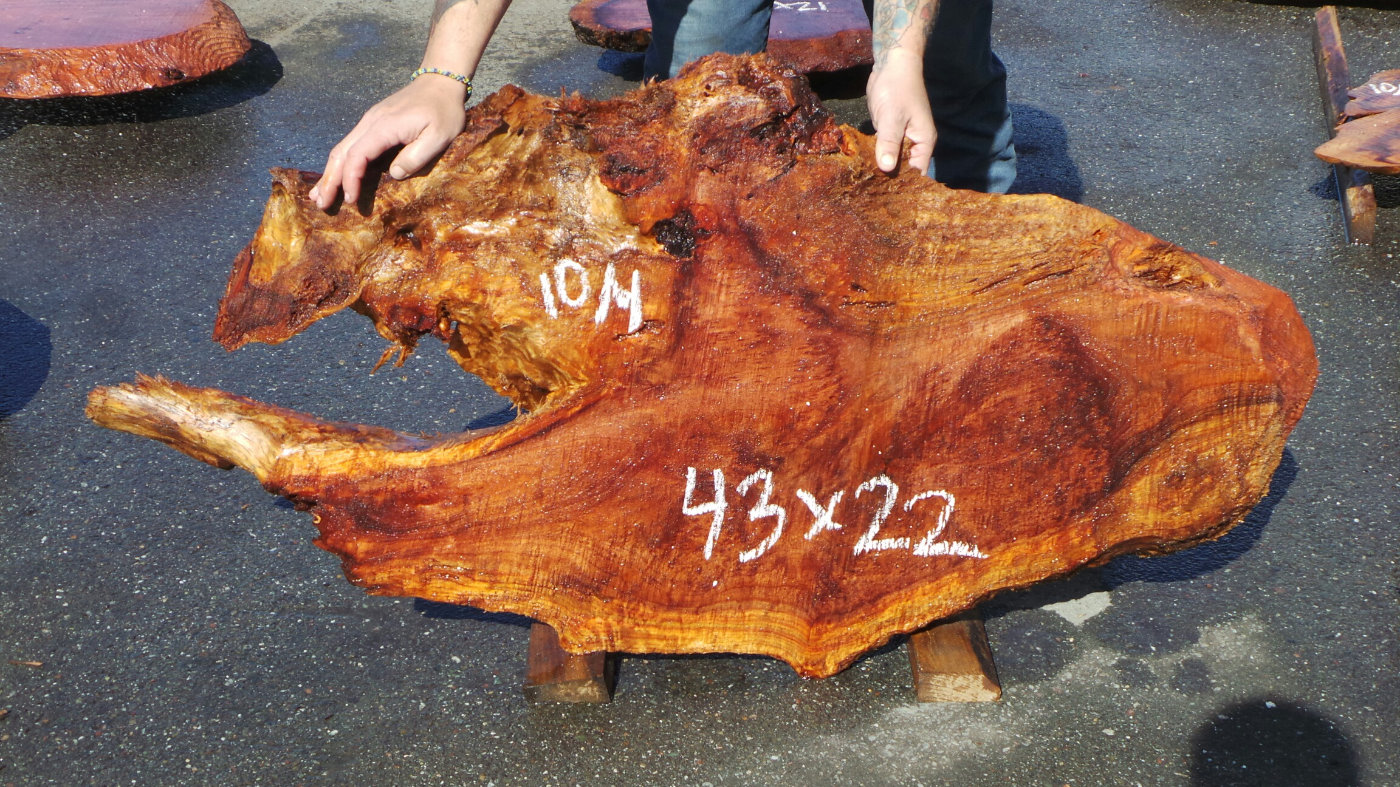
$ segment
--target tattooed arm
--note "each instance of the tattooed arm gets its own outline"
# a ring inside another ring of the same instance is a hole
[[[928,35],[933,23],[939,0],[875,0],[872,24],[875,62],[867,86],[867,99],[872,122],[876,129],[876,162],[883,171],[890,172],[896,168],[904,139],[909,141],[909,166],[925,172],[931,160],[936,135],[923,77],[923,57]]]
[[[398,145],[404,146],[390,164],[389,175],[399,180],[415,173],[440,153],[464,127],[466,87],[452,78],[427,73],[369,109],[349,134],[330,151],[324,173],[310,195],[321,209],[329,208],[342,188],[347,204],[358,200],[367,164]],[[422,65],[472,77],[489,41],[511,0],[437,0]]]

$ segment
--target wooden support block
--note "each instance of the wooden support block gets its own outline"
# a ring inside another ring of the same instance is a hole
[[[981,615],[975,611],[937,623],[910,636],[908,643],[911,670],[917,699],[921,702],[982,702],[999,701],[1001,689]]]
[[[573,654],[562,649],[556,631],[548,625],[537,622],[532,625],[528,653],[527,675],[523,690],[529,701],[541,702],[607,703],[611,701],[616,675],[617,655],[604,652]]]
[[[1324,112],[1328,120],[1329,137],[1336,135],[1337,126],[1342,122],[1348,100],[1349,73],[1337,18],[1335,6],[1322,6],[1315,15],[1314,47],[1315,59]],[[1347,238],[1351,243],[1368,244],[1373,243],[1376,215],[1376,201],[1370,174],[1335,163],[1333,167]]]

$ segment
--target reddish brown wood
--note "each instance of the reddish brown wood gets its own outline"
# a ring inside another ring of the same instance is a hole
[[[980,702],[999,701],[1002,692],[981,615],[974,611],[936,624],[911,635],[907,644],[916,698],[922,702]]]
[[[1373,173],[1391,175],[1400,174],[1400,109],[1366,116],[1342,124],[1332,139],[1316,148],[1315,152],[1318,157],[1327,162]]]
[[[860,0],[797,0],[776,3],[772,15],[767,52],[776,60],[802,73],[833,72],[873,63],[870,23]],[[577,37],[585,43],[624,52],[642,52],[650,43],[651,27],[645,0],[584,0],[571,8],[570,17]]]
[[[1349,101],[1345,104],[1344,117],[1348,120],[1391,110],[1400,109],[1400,68],[1376,73],[1360,86],[1351,88],[1348,92]]]
[[[108,95],[178,84],[233,65],[250,49],[251,43],[233,11],[220,0],[8,0],[0,5],[0,98],[34,98],[73,95]]]
[[[1335,6],[1323,6],[1315,13],[1314,46],[1315,59],[1324,109],[1330,125],[1334,127],[1342,121],[1343,108],[1348,100],[1349,72]]]
[[[1315,13],[1314,42],[1315,60],[1324,112],[1329,124],[1329,138],[1335,136],[1337,127],[1342,121],[1348,98],[1349,73],[1335,6],[1324,6]],[[1368,173],[1335,163],[1333,169],[1344,221],[1344,232],[1351,243],[1368,244],[1373,242],[1377,206],[1373,186]]]
[[[892,177],[875,168],[872,138],[836,124],[805,84],[769,59],[717,56],[609,102],[504,89],[470,110],[467,129],[426,176],[381,183],[364,208],[321,213],[307,197],[315,174],[278,170],[261,228],[235,264],[214,333],[228,347],[286,340],[319,318],[351,306],[405,351],[430,334],[446,342],[449,354],[527,412],[499,429],[433,437],[320,420],[222,392],[148,378],[92,392],[88,413],[101,424],[158,439],[207,462],[243,467],[314,515],[321,546],[340,556],[349,579],[374,593],[413,596],[523,614],[554,626],[567,652],[739,652],[775,655],[809,676],[829,676],[872,647],[972,607],[984,598],[1129,551],[1168,551],[1224,533],[1262,497],[1317,374],[1311,339],[1290,299],[1280,291],[1081,206],[1050,196],[1002,196],[950,190],[907,168]]]
[[[605,703],[611,701],[616,679],[617,655],[598,652],[571,655],[560,647],[557,631],[545,624],[535,622],[531,628],[524,693],[531,701],[544,702]]]
[[[584,43],[621,52],[644,52],[649,45],[651,36],[651,23],[645,0],[584,0],[571,8],[569,17],[577,38]]]

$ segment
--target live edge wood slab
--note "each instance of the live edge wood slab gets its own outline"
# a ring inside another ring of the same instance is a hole
[[[285,341],[318,319],[349,307],[368,317],[402,360],[428,334],[444,342],[451,358],[521,406],[522,416],[499,428],[429,437],[364,425],[331,423],[232,394],[151,377],[92,391],[87,412],[99,424],[159,440],[215,466],[240,466],[314,517],[319,545],[341,557],[347,578],[373,594],[413,596],[523,614],[554,628],[566,652],[753,653],[784,659],[804,676],[828,677],[890,638],[962,612],[1001,590],[1026,586],[1123,553],[1168,551],[1222,535],[1261,499],[1317,376],[1312,340],[1283,292],[1092,210],[1048,195],[1002,196],[950,190],[907,168],[892,177],[873,167],[873,139],[834,122],[800,77],[766,58],[712,57],[614,100],[537,96],[508,86],[470,110],[467,128],[427,175],[379,184],[371,203],[321,213],[306,196],[317,175],[277,169],[262,226],[234,265],[213,333],[226,348]]]
[[[220,0],[6,0],[0,4],[0,97],[21,98],[117,94],[182,83],[233,65],[250,49],[251,43],[233,11]]]

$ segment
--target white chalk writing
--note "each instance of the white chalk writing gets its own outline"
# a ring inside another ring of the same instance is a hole
[[[1380,82],[1378,83],[1369,83],[1365,86],[1370,87],[1374,94],[1394,94],[1400,91],[1400,85],[1388,82]]]
[[[593,291],[588,270],[574,259],[562,258],[555,264],[552,277],[546,273],[539,274],[542,304],[547,315],[554,320],[560,317],[560,305],[573,309],[581,309],[588,303]],[[643,324],[640,271],[633,269],[627,290],[619,284],[615,265],[610,262],[605,268],[593,321],[599,325],[605,323],[612,305],[628,313],[628,333],[636,333]]]
[[[573,308],[582,307],[591,293],[591,287],[586,270],[577,262],[568,258],[561,260],[556,264],[554,272],[554,279],[559,299],[563,304]],[[568,277],[569,270],[576,272],[580,287],[579,294],[575,297],[569,296]]]
[[[797,489],[796,496],[806,504],[816,520],[804,537],[808,541],[826,530],[839,530],[843,527],[834,521],[833,517],[836,506],[844,495],[844,491],[839,490],[831,496],[827,505],[823,508],[811,493],[804,489]]]
[[[865,482],[858,487],[854,498],[859,499],[863,492],[873,492],[878,487],[884,487],[886,491],[884,500],[877,511],[869,528],[856,543],[854,550],[857,555],[871,551],[881,551],[891,549],[907,549],[910,545],[909,537],[880,539],[876,538],[880,528],[893,510],[898,494],[898,485],[883,474]]]
[[[772,517],[778,520],[770,535],[754,548],[740,553],[738,558],[741,563],[749,562],[761,556],[771,548],[781,536],[786,518],[785,509],[770,502],[772,491],[772,472],[766,469],[760,469],[743,480],[736,488],[736,492],[741,498],[745,496],[753,483],[761,480],[764,484],[759,500],[749,511],[749,521]]]
[[[606,319],[610,306],[615,303],[617,307],[628,311],[629,319],[627,333],[633,333],[640,329],[642,322],[640,284],[640,272],[633,269],[629,290],[624,290],[617,284],[614,264],[610,263],[605,268],[603,284],[600,292],[598,309],[595,313],[594,323],[601,325]]]
[[[922,500],[936,497],[942,499],[944,503],[935,526],[926,536],[913,546],[912,551],[915,555],[923,557],[939,555],[953,555],[982,558],[987,557],[976,546],[959,541],[948,541],[938,539],[946,529],[957,502],[952,494],[944,490],[933,490],[919,494],[906,502],[904,508],[906,512],[911,511],[914,505]]]
[[[853,498],[859,500],[865,494],[883,493],[869,526],[856,541],[853,550],[856,555],[889,550],[906,550],[918,557],[950,556],[983,559],[989,557],[974,544],[944,539],[956,507],[955,495],[945,490],[930,490],[918,493],[905,501],[902,510],[911,514],[917,504],[934,499],[942,502],[935,524],[916,542],[909,536],[880,538],[880,531],[896,508],[900,493],[899,485],[884,473],[859,484]],[[735,487],[734,492],[742,499],[761,483],[758,499],[747,511],[748,522],[775,519],[772,529],[756,546],[739,551],[738,559],[742,564],[754,561],[773,550],[782,538],[788,518],[787,509],[774,501],[775,478],[772,472],[765,468],[748,475]],[[706,502],[696,503],[697,468],[688,466],[681,513],[688,516],[710,516],[710,524],[703,552],[706,561],[712,559],[723,528],[728,508],[724,472],[719,468],[712,469],[713,498]],[[809,542],[827,531],[841,531],[843,526],[834,518],[844,496],[844,489],[831,494],[824,505],[807,489],[797,489],[794,494],[808,509],[813,521],[803,538]]]
[[[708,513],[712,514],[712,522],[704,549],[704,556],[707,561],[712,557],[714,545],[720,533],[725,513],[726,505],[724,494],[725,482],[721,469],[713,469],[714,501],[697,506],[690,503],[695,490],[696,472],[695,467],[688,467],[687,482],[681,511],[688,516],[700,516]]]

